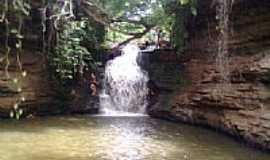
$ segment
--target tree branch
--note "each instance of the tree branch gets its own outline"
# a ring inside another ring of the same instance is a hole
[[[95,4],[94,3],[89,1],[90,0],[85,0],[81,2],[81,6],[80,6],[87,15],[91,17],[97,22],[102,24],[106,26],[110,26],[108,25],[112,22],[111,21],[109,17],[108,14]]]
[[[131,37],[124,41],[118,44],[117,47],[118,48],[129,43],[134,40],[137,39],[141,38],[150,31],[153,27],[152,25],[151,27],[144,28],[146,29],[143,31],[143,32],[135,34],[133,37]]]
[[[151,24],[149,24],[146,22],[142,20],[136,20],[130,19],[126,17],[119,17],[115,19],[110,17],[106,12],[93,2],[90,0],[83,0],[81,3],[81,7],[86,14],[91,17],[97,22],[102,24],[108,27],[112,30],[126,35],[133,36],[125,40],[117,45],[117,47],[120,47],[136,39],[142,38],[144,35],[148,33],[151,29],[155,27],[155,25]],[[134,33],[130,33],[123,31],[115,29],[113,26],[110,25],[113,23],[122,23],[124,22],[130,23],[132,24],[139,25],[145,28],[143,32]]]

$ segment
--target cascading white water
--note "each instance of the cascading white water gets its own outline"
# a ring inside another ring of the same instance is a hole
[[[125,113],[144,113],[147,105],[147,99],[148,87],[147,89],[148,76],[146,72],[140,68],[137,62],[140,53],[140,49],[136,45],[130,44],[122,49],[123,54],[120,56],[108,62],[105,69],[104,89],[100,96],[100,101],[101,109],[104,113],[108,115],[112,114]]]
[[[231,33],[231,29],[229,24],[230,14],[234,0],[216,0],[217,4],[217,12],[216,17],[219,21],[218,27],[220,31],[220,34],[218,44],[218,52],[216,60],[217,67],[218,71],[220,74],[222,86],[221,91],[224,91],[230,88],[230,80],[229,61],[229,53],[228,48],[229,34]]]

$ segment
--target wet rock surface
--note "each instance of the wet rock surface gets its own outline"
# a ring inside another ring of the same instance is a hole
[[[15,56],[10,58],[10,64],[8,68],[9,79],[5,70],[6,66],[4,62],[0,64],[0,118],[9,118],[11,111],[14,111],[15,107],[23,110],[23,117],[28,117],[58,114],[79,114],[98,113],[98,107],[99,99],[96,94],[92,96],[90,86],[91,80],[88,75],[79,80],[77,84],[73,84],[64,89],[60,87],[59,82],[51,77],[52,73],[48,67],[45,57],[39,52],[24,51],[21,57],[21,63],[23,67],[23,71],[18,68]],[[26,76],[22,76],[23,72],[25,72]],[[0,57],[4,56],[0,52]]]
[[[150,107],[149,111],[152,116],[162,118],[207,126],[224,131],[255,146],[270,150],[270,82],[270,58],[269,35],[270,35],[269,20],[270,15],[267,11],[270,3],[266,1],[255,2],[246,0],[248,1],[237,1],[233,9],[234,14],[238,17],[231,17],[234,33],[230,35],[229,47],[230,53],[229,60],[230,84],[223,84],[221,81],[222,78],[216,66],[215,55],[217,51],[216,37],[215,20],[207,19],[203,19],[203,17],[214,15],[215,10],[209,7],[208,1],[202,2],[198,17],[202,19],[197,24],[198,29],[193,31],[190,38],[189,47],[185,56],[179,63],[183,65],[182,76],[188,83],[184,85],[177,84],[173,87],[173,91],[169,98],[165,94],[159,97],[159,103]],[[167,104],[160,104],[164,100]]]
[[[260,61],[253,57],[235,57],[231,59],[231,85],[225,85],[219,82],[219,75],[211,61],[204,59],[190,60],[186,65],[185,71],[185,76],[189,78],[192,83],[179,89],[175,89],[172,95],[173,99],[167,97],[161,96],[157,99],[163,99],[167,101],[167,103],[162,105],[158,104],[151,107],[150,114],[155,117],[164,118],[172,120],[179,120],[185,122],[210,126],[216,128],[243,139],[250,143],[263,148],[270,149],[270,100],[270,88],[263,77],[267,77],[269,73],[265,67],[262,67],[264,61],[270,60],[269,56],[264,56]],[[256,79],[250,77],[250,73],[252,77],[256,77]]]
[[[21,63],[23,67],[23,70],[18,69],[16,58],[12,57],[10,59],[10,65],[8,68],[9,79],[5,70],[6,65],[3,63],[1,63],[0,68],[0,117],[9,117],[10,111],[14,110],[15,104],[18,104],[18,107],[24,110],[24,114],[27,115],[31,114],[38,115],[44,115],[56,113],[60,112],[61,108],[59,107],[60,101],[57,89],[56,83],[50,79],[46,65],[45,59],[42,55],[38,53],[24,52],[21,58]],[[3,55],[0,53],[1,57]],[[25,74],[25,76],[22,75]]]

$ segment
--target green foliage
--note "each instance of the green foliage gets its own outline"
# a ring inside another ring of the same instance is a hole
[[[0,20],[2,21],[8,17],[9,15],[22,16],[28,16],[30,15],[30,11],[31,7],[28,1],[24,0],[11,0],[13,1],[7,0],[0,0],[2,1],[0,5],[0,11],[1,15]]]
[[[123,23],[120,23],[112,25],[112,28],[108,28],[107,31],[106,40],[110,42],[115,42],[117,43],[123,41],[123,39],[126,39],[130,36],[127,34],[132,33],[142,32],[144,30],[143,26],[135,24],[125,22],[121,22]]]
[[[189,3],[189,0],[180,0],[181,5],[185,5]]]
[[[14,118],[19,119],[23,114],[23,110],[19,108],[20,104],[25,101],[25,97],[23,97],[22,92],[22,86],[21,82],[27,75],[27,71],[23,70],[23,66],[21,62],[21,56],[23,48],[22,44],[24,39],[23,32],[23,22],[30,14],[31,7],[28,1],[24,0],[15,0],[11,1],[7,0],[2,0],[5,1],[0,4],[0,23],[4,23],[5,27],[5,41],[3,45],[6,51],[4,57],[0,57],[0,64],[2,61],[5,66],[5,72],[6,78],[10,84],[9,86],[19,95],[21,96],[14,105],[14,108],[10,112],[10,118]],[[11,47],[15,47],[14,51],[16,51],[16,61],[18,68],[16,68],[17,73],[13,78],[9,73],[9,66],[11,63],[10,59],[11,53]],[[10,39],[15,39],[15,45],[11,46]]]
[[[24,109],[18,108],[18,104],[15,104],[13,109],[10,111],[10,116],[9,114],[10,118],[14,118],[18,120],[20,119],[23,114],[24,111],[22,110]]]
[[[145,1],[139,0],[103,0],[101,5],[102,5],[106,12],[110,14],[112,18],[113,17],[130,17],[136,15],[140,15],[145,11],[149,9],[154,3],[158,3],[158,1],[148,0],[143,0]]]
[[[197,7],[196,9],[197,5],[197,0],[179,0],[181,5],[189,5],[191,13],[195,16],[197,15]]]
[[[178,52],[179,55],[185,51],[186,39],[187,39],[189,35],[186,25],[188,22],[192,17],[197,15],[197,0],[172,0],[170,1],[169,1],[164,4],[165,6],[166,13],[170,16],[173,17],[172,28],[171,41],[174,47]]]
[[[82,45],[82,41],[88,38],[90,38],[89,35],[91,36],[90,31],[91,33],[91,29],[86,20],[81,20],[83,21],[71,21],[65,24],[64,24],[62,29],[59,33],[57,45],[54,51],[50,56],[50,60],[51,64],[55,69],[56,73],[56,76],[65,83],[65,81],[73,80],[78,72],[80,72],[79,67],[85,66],[86,65],[86,61],[88,61],[92,60],[92,57],[89,51],[83,46]]]
[[[105,12],[109,13],[111,17],[115,18],[119,18],[136,20],[142,23],[154,26],[153,30],[161,30],[166,33],[165,37],[169,37],[171,32],[171,41],[176,49],[181,53],[184,51],[185,45],[185,39],[188,35],[187,30],[185,27],[187,20],[191,18],[191,16],[197,16],[197,0],[143,0],[145,1],[137,0],[103,0],[102,3],[103,8],[105,8]],[[144,26],[139,23],[133,24],[129,22],[114,23],[108,31],[107,40],[117,43],[124,39],[128,39],[131,35],[127,33],[140,33],[144,30]],[[153,37],[154,32],[149,32],[146,37]],[[153,35],[148,35],[152,33]]]
[[[104,7],[105,12],[109,14],[111,18],[116,20],[120,19],[123,21],[113,23],[108,29],[107,40],[111,42],[118,43],[133,36],[134,35],[142,33],[145,31],[146,26],[153,26],[151,30],[162,30],[166,33],[169,33],[171,26],[172,22],[172,18],[169,16],[167,16],[163,7],[164,0],[143,0],[145,1],[137,0],[103,0],[100,6]],[[138,23],[133,23],[135,20]],[[133,22],[129,21],[127,20],[132,20]],[[152,33],[148,32],[148,35]],[[152,37],[151,35],[146,37]]]
[[[14,105],[12,109],[11,109],[9,114],[10,118],[13,118],[18,120],[23,116],[24,112],[24,111],[21,107],[20,109],[20,104],[26,100],[25,97],[21,97],[21,99],[20,97]]]
[[[105,37],[106,33],[105,26],[101,24],[97,23],[93,21],[88,21],[88,26],[86,38],[83,41],[83,46],[86,47],[91,54],[93,59],[89,62],[87,63],[90,64],[92,69],[95,68],[95,64],[102,64],[103,60],[104,62],[105,50],[106,46],[105,45]]]

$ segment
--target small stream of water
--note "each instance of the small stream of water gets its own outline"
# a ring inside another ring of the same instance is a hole
[[[218,39],[219,37],[218,44],[218,50],[216,60],[217,69],[220,74],[221,82],[222,86],[219,86],[220,93],[221,92],[223,92],[229,89],[230,89],[230,81],[229,56],[229,47],[228,49],[229,36],[231,32],[230,21],[230,16],[234,1],[235,0],[216,0],[216,18],[218,21],[218,25],[217,27],[220,33]]]

